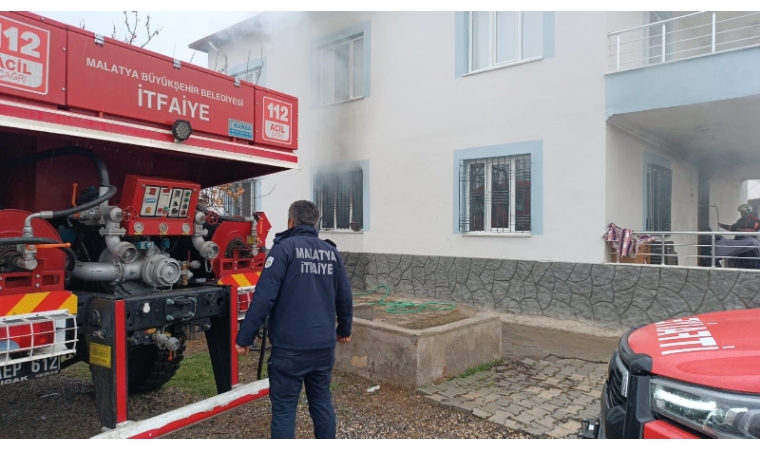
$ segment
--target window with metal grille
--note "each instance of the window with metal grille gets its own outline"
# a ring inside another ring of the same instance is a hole
[[[460,204],[459,213],[460,231],[468,233],[487,232],[496,233],[531,232],[531,162],[530,155],[515,156],[461,161],[460,167]]]
[[[242,215],[246,217],[251,217],[255,209],[254,205],[255,197],[255,179],[250,179],[241,183],[242,187],[244,191],[240,198],[242,206]]]
[[[363,228],[363,173],[360,169],[354,171],[335,173],[320,173],[315,176],[314,185],[314,200],[321,213],[321,230],[351,230],[358,231]]]
[[[671,169],[652,163],[647,163],[647,217],[646,219],[647,231],[671,231],[671,208],[672,186],[672,173]]]
[[[229,190],[236,195],[230,195],[225,192],[221,192],[223,202],[222,205],[226,214],[232,216],[237,216],[250,217],[254,211],[254,207],[253,203],[255,198],[255,180],[254,178],[233,183],[229,186]],[[242,190],[242,193],[236,194]]]

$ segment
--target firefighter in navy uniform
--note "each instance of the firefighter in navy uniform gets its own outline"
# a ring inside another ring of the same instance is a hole
[[[313,203],[302,200],[293,203],[289,209],[288,230],[277,234],[258,282],[252,303],[240,328],[236,341],[238,354],[247,354],[256,334],[268,316],[269,339],[272,345],[268,368],[272,412],[271,437],[291,439],[295,436],[296,407],[304,384],[316,439],[335,439],[336,423],[330,388],[336,343],[350,342],[353,310],[353,301],[347,273],[334,244],[319,239],[316,225],[319,219],[319,211]]]

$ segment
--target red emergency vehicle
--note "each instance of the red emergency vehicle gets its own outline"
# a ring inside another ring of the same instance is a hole
[[[760,438],[760,340],[757,327],[760,322],[760,309],[717,312],[669,320],[632,329],[623,335],[611,359],[601,401],[601,417],[584,421],[581,437],[596,438],[658,439],[727,438]]]
[[[207,339],[219,396],[139,427],[119,427],[123,436],[155,437],[267,394],[267,383],[238,387],[237,353],[233,349],[239,315],[245,311],[263,263],[269,222],[262,211],[246,217],[220,217],[198,202],[202,188],[297,168],[298,99],[27,12],[0,12],[0,350],[0,389],[12,389],[14,384],[54,374],[73,362],[86,361],[92,372],[101,423],[112,430],[128,422],[127,393],[155,390],[169,380],[180,365],[189,329],[203,329]]]

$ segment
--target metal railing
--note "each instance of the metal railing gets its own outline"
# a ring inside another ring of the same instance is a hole
[[[760,45],[760,12],[739,13],[708,11],[701,11],[673,18],[608,33],[608,51],[609,70],[615,72],[726,51]]]
[[[638,249],[634,248],[633,253],[623,257],[619,254],[617,241],[607,241],[610,252],[612,262],[621,263],[715,267],[752,269],[760,270],[760,233],[736,232],[697,232],[681,231],[651,232],[633,232],[632,236],[638,241]]]

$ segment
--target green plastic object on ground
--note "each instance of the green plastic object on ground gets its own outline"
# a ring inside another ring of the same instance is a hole
[[[429,302],[419,303],[401,300],[386,302],[384,301],[390,294],[390,288],[385,284],[379,284],[369,291],[361,293],[352,293],[353,297],[358,297],[370,295],[379,289],[384,288],[385,292],[378,301],[368,303],[377,306],[386,306],[385,312],[392,314],[414,314],[419,313],[425,310],[440,311],[450,311],[456,308],[456,303],[436,302]]]

